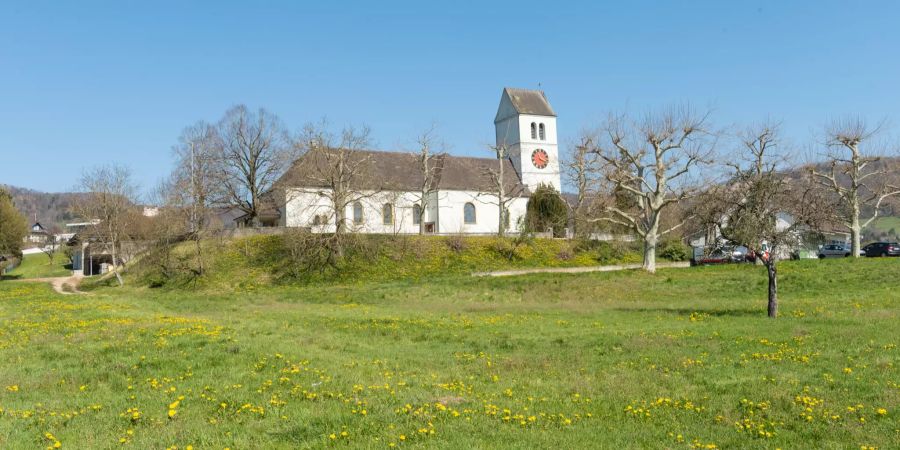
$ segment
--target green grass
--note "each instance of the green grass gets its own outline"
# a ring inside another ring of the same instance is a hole
[[[302,283],[307,284],[362,283],[425,279],[433,279],[437,277],[468,275],[473,272],[536,267],[571,267],[640,262],[639,243],[581,243],[555,239],[503,239],[495,237],[465,237],[360,235],[346,245],[345,257],[335,266],[315,256],[292,257],[284,242],[284,235],[262,235],[230,240],[213,239],[203,242],[206,275],[198,278],[190,269],[198,267],[192,243],[178,245],[165,262],[159,253],[150,254],[128,270],[127,276],[137,283],[180,289],[188,288],[241,289]],[[321,242],[303,243],[312,247],[325,246]]]
[[[477,279],[466,277],[329,285],[182,290],[131,287],[98,289],[89,295],[56,295],[46,286],[15,281],[0,281],[0,448],[38,448],[60,441],[63,448],[286,448],[586,448],[859,448],[864,445],[895,449],[900,439],[900,389],[897,275],[900,258],[785,262],[781,267],[781,318],[766,319],[764,269],[747,265],[661,270],[657,275],[629,272]]]
[[[870,224],[869,228],[876,230],[879,232],[886,233],[893,229],[898,232],[900,232],[900,217],[879,217]]]
[[[61,252],[55,252],[52,262],[46,254],[42,253],[25,255],[21,264],[5,276],[24,279],[71,276],[71,270],[65,267],[70,263],[67,257]]]

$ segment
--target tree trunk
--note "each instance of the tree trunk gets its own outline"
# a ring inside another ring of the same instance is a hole
[[[118,259],[116,242],[114,240],[111,246],[112,260],[112,269],[120,287],[124,285],[123,279],[119,273],[118,268]]]
[[[201,239],[199,234],[195,234],[196,255],[198,260],[198,275],[203,275],[204,267],[203,263],[202,246]]]
[[[656,269],[656,252],[657,240],[656,236],[650,237],[648,235],[644,242],[644,251],[642,268],[649,273],[655,273]]]
[[[768,276],[768,318],[776,318],[778,305],[777,294],[777,272],[776,263],[774,260],[770,260],[766,265]]]
[[[642,268],[649,273],[655,273],[656,269],[656,249],[659,239],[659,215],[657,211],[650,220],[651,225],[644,237],[644,251]]]
[[[852,254],[850,256],[854,258],[858,258],[860,253],[861,245],[861,227],[859,218],[860,214],[860,210],[858,202],[855,197],[852,206],[852,214],[850,227],[851,233],[851,250]]]

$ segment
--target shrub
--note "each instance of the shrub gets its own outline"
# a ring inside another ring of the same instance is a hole
[[[556,256],[558,260],[567,261],[572,260],[575,256],[575,250],[570,246],[565,246],[558,251]]]
[[[446,241],[447,247],[451,250],[456,253],[460,253],[464,251],[467,247],[465,238],[461,235],[452,235],[447,237]]]
[[[521,256],[519,252],[519,246],[515,241],[506,239],[499,238],[493,242],[491,246],[492,250],[507,260],[510,261],[521,259]]]
[[[691,258],[691,249],[679,239],[670,239],[663,242],[658,249],[658,254],[660,257],[670,261],[685,261]]]
[[[557,191],[551,186],[541,185],[535,191],[529,199],[526,209],[526,213],[525,226],[528,231],[535,232],[544,232],[551,228],[555,237],[564,237],[566,227],[568,220],[568,206]]]

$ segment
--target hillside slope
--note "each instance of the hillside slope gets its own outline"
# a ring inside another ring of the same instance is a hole
[[[193,244],[181,244],[168,251],[158,250],[139,259],[126,273],[129,282],[157,287],[187,287],[226,289],[240,289],[283,284],[352,283],[376,281],[413,280],[471,273],[477,271],[538,267],[572,267],[641,262],[636,243],[575,242],[551,239],[517,239],[492,237],[396,236],[371,235],[355,237],[346,247],[345,257],[336,262],[329,262],[323,242],[291,242],[289,234],[257,236],[233,239],[204,241],[203,276],[197,275],[199,265]],[[676,251],[661,254],[677,255]]]
[[[15,206],[27,217],[29,223],[39,222],[47,228],[59,231],[63,230],[66,223],[76,219],[71,212],[71,208],[83,194],[75,193],[46,193],[19,187],[4,185],[2,187],[11,193]]]

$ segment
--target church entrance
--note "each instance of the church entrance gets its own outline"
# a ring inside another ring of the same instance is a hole
[[[425,223],[425,233],[433,234],[435,231],[435,224],[432,222],[428,222],[430,223]]]

